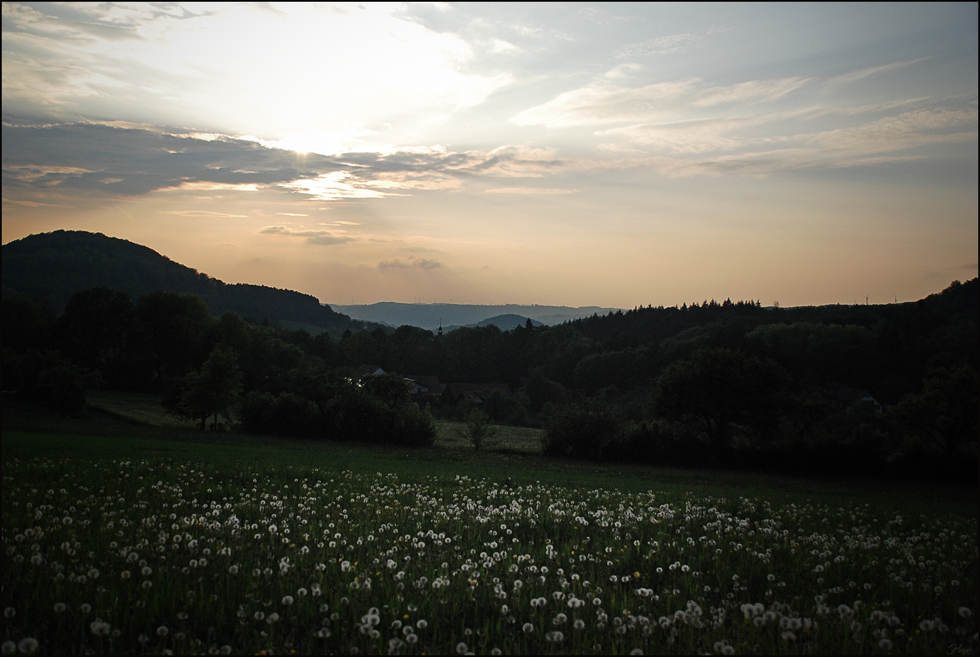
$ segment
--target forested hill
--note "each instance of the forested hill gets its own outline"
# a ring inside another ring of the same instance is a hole
[[[324,330],[337,336],[349,328],[356,331],[365,325],[322,305],[313,296],[294,291],[249,284],[228,284],[173,261],[147,247],[99,233],[60,230],[50,233],[32,235],[2,246],[3,294],[22,293],[41,300],[60,314],[71,295],[80,290],[102,286],[126,292],[135,301],[144,295],[157,290],[191,293],[201,296],[213,314],[218,315],[230,310],[256,322],[266,321],[291,328],[306,328],[311,334]]]
[[[765,324],[785,324],[804,323],[822,325],[855,326],[882,331],[887,323],[905,335],[910,333],[922,336],[951,325],[968,324],[977,325],[980,302],[978,278],[961,283],[955,280],[948,288],[918,301],[898,304],[806,306],[786,308],[762,307],[758,301],[707,301],[679,307],[642,307],[575,320],[569,324],[589,338],[602,343],[605,349],[621,349],[653,344],[669,338],[682,341],[711,333],[711,342],[723,343],[726,332],[736,342],[753,327]]]

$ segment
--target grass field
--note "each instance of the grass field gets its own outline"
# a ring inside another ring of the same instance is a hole
[[[185,428],[194,428],[194,421],[181,420],[167,413],[164,409],[159,395],[139,393],[128,393],[109,391],[93,391],[88,394],[88,406],[92,409],[105,412],[140,423],[162,427]]]
[[[123,393],[111,391],[96,391],[89,394],[88,404],[90,408],[140,423],[162,427],[185,428],[193,429],[195,425],[192,421],[179,420],[165,411],[158,395],[135,393]],[[485,448],[488,451],[508,451],[524,453],[540,453],[543,431],[538,429],[502,426],[496,428],[496,435],[489,440]],[[438,420],[436,445],[451,449],[465,449],[471,447],[465,435],[465,422]]]
[[[501,451],[474,452],[455,439],[459,426],[442,423],[436,448],[405,450],[230,435],[131,423],[143,402],[109,399],[111,415],[71,420],[5,407],[3,439],[4,653],[308,653],[686,653],[977,653],[977,491],[935,486],[825,482],[734,473],[603,465],[545,459],[534,452],[534,433],[501,434]]]

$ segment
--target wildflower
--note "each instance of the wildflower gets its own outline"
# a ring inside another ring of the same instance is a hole
[[[577,619],[574,623],[573,625],[576,630],[581,630],[585,628],[585,624],[583,620],[579,619]]]
[[[297,592],[297,596],[300,597],[305,597],[308,593],[307,589],[303,588],[299,588]]]
[[[18,644],[18,648],[20,652],[27,654],[33,653],[37,650],[39,646],[39,642],[33,638],[29,637],[21,640]]]
[[[427,621],[423,619],[416,622],[416,627],[420,630],[425,630],[427,626]]]
[[[131,577],[131,573],[129,570],[125,570],[120,573],[120,575],[121,579],[126,580],[130,578]]]
[[[229,574],[236,575],[239,571],[239,566],[237,565],[233,565],[229,567]]]
[[[555,643],[559,643],[563,641],[564,637],[563,633],[559,631],[555,631],[547,633],[545,637],[547,641]]]
[[[534,630],[534,626],[530,623],[525,623],[522,628],[523,631],[528,634],[532,633]]]
[[[83,604],[79,606],[79,610],[82,614],[86,614],[90,612],[92,608],[88,603],[83,603]]]
[[[919,624],[920,629],[927,632],[933,630],[936,624],[931,620],[922,620]]]
[[[169,628],[165,626],[159,626],[156,631],[157,635],[161,637],[165,637],[167,636],[169,632]]]
[[[291,596],[287,595],[288,596],[284,596],[282,600],[282,604],[287,606],[293,604],[294,600],[295,599]]]
[[[57,613],[62,613],[67,610],[67,605],[64,603],[59,602],[54,605],[54,611]]]
[[[791,642],[796,640],[796,635],[791,631],[786,631],[782,633],[781,638],[785,641]]]
[[[144,566],[141,571],[142,576],[148,576],[153,573],[152,572],[152,568],[148,566]]]
[[[4,617],[7,618],[12,618],[16,615],[16,611],[14,607],[7,607],[4,611]]]
[[[958,614],[963,618],[969,618],[972,613],[970,609],[964,606],[958,608]]]
[[[891,641],[886,638],[884,638],[879,641],[879,647],[884,650],[889,650],[893,647]]]
[[[97,619],[97,620],[91,623],[90,628],[93,634],[100,636],[105,636],[109,634],[111,628],[110,624]]]
[[[461,655],[465,654],[468,650],[466,643],[462,642],[461,642],[457,644],[456,648],[456,652]]]
[[[16,650],[16,644],[12,641],[5,641],[2,645],[2,649],[0,649],[0,654],[5,655],[10,655],[15,654]]]

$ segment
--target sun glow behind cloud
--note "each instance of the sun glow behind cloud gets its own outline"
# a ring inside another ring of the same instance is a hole
[[[15,69],[16,76],[4,77],[4,106],[15,112],[24,105],[42,106],[54,117],[110,118],[121,110],[139,120],[201,126],[282,141],[287,148],[328,153],[348,151],[376,132],[367,126],[397,120],[398,135],[420,123],[481,103],[487,95],[511,81],[507,74],[489,76],[462,73],[459,69],[474,56],[469,44],[455,35],[435,32],[395,16],[398,6],[381,4],[326,6],[310,3],[192,5],[174,13],[147,6],[102,8],[76,5],[69,8],[93,23],[57,21],[23,5],[4,6],[4,18],[20,29],[3,33],[5,42],[18,47],[22,55],[5,59],[4,69]],[[48,55],[43,72],[26,61],[30,46],[44,46]],[[82,26],[100,26],[114,37],[95,41]],[[112,107],[105,102],[123,95],[130,107]]]

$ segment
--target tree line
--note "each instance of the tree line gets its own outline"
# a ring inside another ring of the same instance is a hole
[[[707,301],[679,307],[641,307],[550,327],[521,327],[505,332],[493,326],[457,329],[444,335],[409,326],[344,332],[339,338],[250,322],[229,311],[215,318],[198,295],[157,291],[133,301],[123,292],[97,287],[73,294],[60,316],[26,295],[3,296],[3,385],[67,408],[83,404],[85,387],[161,392],[169,409],[211,427],[235,417],[244,431],[430,445],[433,416],[469,417],[474,404],[444,405],[436,396],[411,404],[403,375],[437,376],[441,382],[506,383],[480,400],[478,409],[495,423],[545,427],[544,452],[574,458],[623,460],[682,465],[756,468],[783,472],[863,476],[867,474],[975,479],[977,474],[978,286],[975,278],[913,303],[866,306],[763,308],[759,302]],[[353,370],[364,363],[379,366],[393,375],[360,381]]]

